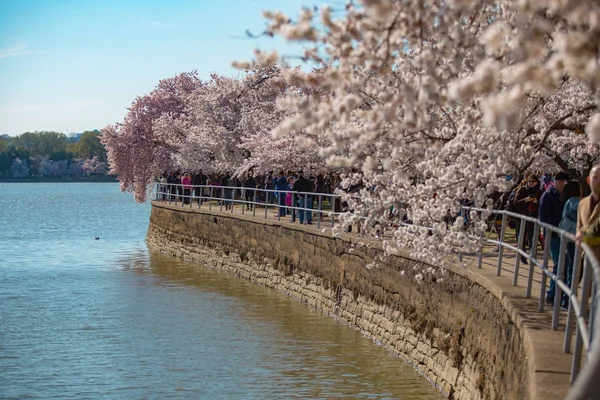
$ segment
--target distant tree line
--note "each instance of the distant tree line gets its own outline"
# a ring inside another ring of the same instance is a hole
[[[6,135],[0,136],[0,178],[55,177],[55,178],[105,176],[108,172],[108,168],[106,150],[100,140],[101,133],[95,129],[94,131],[84,131],[81,135],[69,138],[63,133],[51,131],[45,131],[27,132],[15,137]]]

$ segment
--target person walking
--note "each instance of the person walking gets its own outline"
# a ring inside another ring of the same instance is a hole
[[[539,215],[538,217],[541,222],[557,227],[562,219],[564,205],[563,196],[563,190],[565,185],[569,179],[569,175],[563,172],[555,174],[554,185],[548,188],[543,194],[540,199]],[[554,265],[552,273],[556,274],[558,269],[560,246],[561,239],[556,232],[550,231],[544,228],[544,237],[551,234],[550,251]],[[549,289],[546,294],[546,302],[551,304],[554,302],[555,286],[555,281],[551,280]]]

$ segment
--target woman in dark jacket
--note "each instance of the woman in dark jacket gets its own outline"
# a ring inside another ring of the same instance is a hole
[[[537,218],[538,214],[539,202],[542,192],[538,176],[531,175],[526,178],[527,183],[520,188],[516,193],[514,201],[514,212],[527,216]],[[524,250],[528,247],[529,249],[537,244],[537,238],[533,238],[533,233],[534,227],[532,222],[526,222],[525,227],[523,246],[521,249]],[[517,221],[516,228],[517,239],[519,238],[520,232],[520,221]],[[527,264],[527,259],[523,256],[521,256],[521,262]]]
[[[253,205],[255,198],[255,191],[257,184],[256,180],[253,176],[251,171],[244,184],[245,190],[245,194],[246,210],[253,210]]]

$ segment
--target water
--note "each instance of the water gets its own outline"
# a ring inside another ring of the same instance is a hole
[[[419,375],[400,360],[354,331],[285,296],[213,270],[148,252],[144,241],[151,206],[135,204],[131,195],[120,193],[115,183],[0,183],[0,399],[149,399],[360,398],[439,399],[440,395]]]

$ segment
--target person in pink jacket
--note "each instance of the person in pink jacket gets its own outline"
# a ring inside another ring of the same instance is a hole
[[[190,202],[190,198],[192,186],[192,181],[189,173],[186,172],[181,179],[181,183],[183,188],[183,204],[189,204]]]

